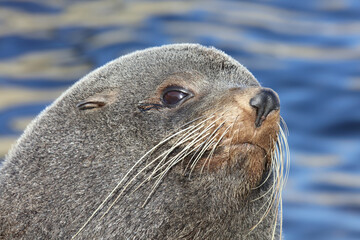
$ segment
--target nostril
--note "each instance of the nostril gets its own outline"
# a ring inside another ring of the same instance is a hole
[[[260,127],[262,123],[266,118],[270,112],[274,110],[278,110],[280,107],[280,103],[279,99],[277,95],[273,90],[266,88],[264,88],[259,92],[252,98],[250,100],[249,104],[256,109],[256,116],[255,125],[256,127]]]

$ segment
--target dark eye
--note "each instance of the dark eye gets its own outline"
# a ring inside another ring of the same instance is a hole
[[[166,89],[164,93],[163,94],[162,99],[163,103],[169,107],[173,107],[177,105],[179,103],[186,99],[189,95],[186,90],[170,88],[171,89]]]

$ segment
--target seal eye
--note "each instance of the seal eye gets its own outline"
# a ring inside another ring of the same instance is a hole
[[[167,88],[163,94],[162,99],[162,100],[165,105],[169,107],[173,107],[184,100],[190,95],[186,90],[175,88]]]

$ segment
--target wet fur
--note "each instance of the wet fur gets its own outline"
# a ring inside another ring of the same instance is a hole
[[[151,179],[136,191],[136,185],[130,185],[125,190],[124,185],[149,162],[171,147],[175,140],[167,141],[145,157],[143,161],[130,172],[135,163],[167,136],[174,134],[174,129],[183,129],[189,122],[202,117],[200,113],[210,112],[212,105],[230,88],[259,87],[258,81],[244,67],[221,51],[192,44],[177,44],[136,52],[113,61],[86,76],[66,92],[32,122],[16,145],[9,153],[0,171],[0,238],[70,238],[84,227],[76,237],[83,239],[101,238],[108,239],[279,239],[278,201],[271,204],[278,179],[275,168],[268,167],[261,177],[259,184],[266,182],[259,187],[254,189],[248,186],[247,173],[242,167],[240,159],[231,166],[201,174],[196,170],[190,179],[184,172],[184,164],[177,164],[171,168],[152,194],[150,190],[156,179]],[[157,88],[171,74],[189,72],[202,90],[196,101],[190,102],[179,110],[155,109],[141,112],[141,105],[154,98]],[[98,108],[80,111],[76,106],[84,100],[100,97],[106,104]],[[145,180],[155,165],[151,166],[134,178],[134,184]],[[87,224],[83,225],[100,205],[102,207]],[[117,187],[125,176],[124,183]],[[109,213],[103,215],[107,208]]]

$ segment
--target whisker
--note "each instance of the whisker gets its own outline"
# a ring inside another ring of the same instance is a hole
[[[200,134],[193,139],[191,143],[187,145],[184,149],[169,161],[165,163],[164,162],[169,154],[176,148],[181,145],[185,142],[191,139],[192,135],[203,127],[203,122],[207,121],[213,117],[213,115],[212,115],[198,124],[185,134],[186,137],[180,141],[178,140],[174,146],[168,151],[166,153],[162,159],[157,165],[150,176],[148,176],[146,180],[145,180],[137,186],[135,190],[142,186],[141,185],[153,178],[154,174],[158,172],[163,168],[169,165],[172,166],[167,168],[162,172],[166,172],[173,166],[169,163],[176,161],[178,159],[184,155],[188,154],[186,153],[192,146],[196,144],[204,138],[208,134],[206,134],[202,137],[199,140],[198,138],[202,135]],[[114,201],[107,210],[102,217],[105,216],[115,203],[116,203],[120,196],[129,185],[136,178],[139,173],[146,169],[147,168],[143,168],[135,177],[132,178],[128,184],[124,186],[124,189]],[[151,191],[148,197],[145,201],[143,206],[144,206],[160,182],[162,178],[158,178],[155,184],[154,183],[155,188]],[[207,127],[201,132],[203,133],[209,129],[211,127]],[[153,161],[152,160],[151,164],[155,162]]]
[[[222,118],[225,113],[222,114],[216,119],[212,122],[211,122],[206,130],[207,130],[215,126],[215,124],[218,120]],[[193,155],[192,157],[187,164],[187,165],[184,170],[184,175],[186,171],[193,160],[197,154],[198,151],[196,151]],[[205,142],[203,143],[201,144],[203,145],[207,143]],[[202,133],[198,134],[201,135],[201,134]],[[210,135],[209,139],[211,137]],[[200,150],[200,149],[201,148],[197,149]],[[216,132],[216,129],[215,130]]]
[[[199,124],[195,126],[192,131],[187,132],[184,137],[179,138],[169,150],[169,154],[166,155],[157,165],[154,169],[153,172],[153,173],[157,171],[158,168],[172,151],[173,151],[178,147],[182,145],[184,143],[188,141],[194,137],[196,138],[196,136],[194,136],[194,132],[195,133],[200,130],[201,130],[204,125],[205,124]]]
[[[209,169],[211,160],[210,162],[211,157],[212,159],[213,153],[214,153],[216,148],[224,137],[229,131],[230,127],[231,129],[232,127],[235,122],[234,121],[231,125],[226,128],[224,132],[220,137],[213,147],[209,155],[205,161],[203,166],[201,170],[201,173],[204,166],[205,166],[206,162],[208,162],[208,171]]]
[[[134,169],[148,156],[152,154],[155,150],[171,139],[187,130],[193,126],[189,127],[184,129],[176,132],[166,137],[156,145],[144,154],[128,171],[124,176],[113,189],[107,196],[99,206],[94,210],[92,214],[82,226],[76,233],[76,234],[72,236],[72,239],[75,239],[77,236],[88,224],[95,216],[104,206],[105,204],[113,195],[119,188],[120,186]]]
[[[150,166],[154,163],[160,158],[158,156],[143,168],[134,176],[128,182],[123,188],[122,190],[111,204],[106,211],[102,216],[100,219],[101,220],[111,209],[118,200],[126,190],[131,183],[143,172]],[[164,156],[163,159],[167,157],[176,147],[173,146],[173,147],[164,153],[159,156]],[[151,174],[149,179],[149,176],[147,179],[151,180],[150,179],[152,175]],[[181,146],[179,142],[177,146]],[[191,126],[187,128],[192,128]],[[138,188],[139,187],[135,188],[138,189]]]
[[[257,186],[251,189],[253,190],[257,189],[264,185],[268,180],[271,174],[272,173],[271,168],[270,168],[266,177],[262,183]],[[274,140],[272,146],[276,146],[276,140]],[[265,160],[268,156],[268,153],[265,153],[267,154],[264,156]],[[258,198],[256,199],[258,199],[262,198],[260,197]],[[272,153],[271,153],[272,155],[274,154]],[[270,136],[269,138],[271,138]]]
[[[189,144],[179,153],[170,160],[167,165],[168,165],[165,170],[163,170],[153,186],[151,191],[144,203],[143,206],[145,205],[154,192],[157,187],[160,183],[163,178],[168,171],[185,157],[192,153],[193,152],[199,147],[201,147],[201,145],[197,147],[196,147],[189,151],[191,148],[204,138],[208,136],[208,135],[212,133],[204,133],[206,134],[202,136],[198,139],[195,139]]]
[[[270,212],[275,200],[275,198],[268,198],[265,203],[261,206],[255,214],[257,214],[266,206],[267,206],[263,214],[259,220],[250,230],[248,234],[254,230],[265,218]],[[276,180],[275,179],[276,177],[274,173],[273,178],[273,182],[274,182],[272,186],[270,187],[271,191],[271,196],[274,196],[276,191],[276,189],[275,184],[274,184]]]
[[[219,131],[219,130],[225,123],[225,121],[221,123],[212,133],[208,139],[210,141],[206,142],[203,143],[206,143],[200,152],[197,156],[196,159],[195,159],[190,167],[192,169],[194,168],[199,160],[203,155],[206,151],[207,149],[210,145],[214,138],[215,140],[216,136],[215,134]],[[190,174],[191,176],[191,173]]]
[[[204,120],[200,122],[194,126],[192,125],[181,131],[181,132],[185,132],[183,137],[179,138],[173,145],[171,148],[164,153],[160,155],[144,167],[140,172],[144,171],[144,170],[155,162],[160,158],[163,157],[163,158],[159,163],[154,169],[152,174],[146,179],[141,183],[144,183],[150,180],[154,174],[154,173],[158,171],[158,168],[161,164],[168,156],[174,150],[179,146],[190,139],[191,139],[193,133],[194,133],[203,127],[205,122],[214,117],[214,114],[212,114]],[[184,126],[189,125],[187,124],[192,123],[199,119],[204,118],[204,116],[200,117],[199,117],[194,120],[188,122],[183,125]],[[136,191],[143,184],[140,184],[132,193]]]
[[[232,127],[231,131],[229,131],[234,133],[231,136],[230,145],[228,153],[229,153],[228,157],[230,160],[231,153],[231,149],[233,144],[232,143],[234,139],[234,136],[237,134],[239,134],[239,126],[236,130],[232,129],[234,128]],[[237,115],[233,123],[233,127],[234,125],[235,127],[235,123],[236,123],[239,116],[240,115]]]
[[[277,138],[276,143],[274,143],[275,148],[271,156],[272,160],[271,161],[270,174],[272,173],[273,178],[273,182],[269,189],[264,194],[257,198],[252,201],[256,201],[265,196],[270,194],[271,198],[269,198],[257,212],[256,215],[262,210],[264,206],[267,206],[264,212],[259,221],[256,225],[251,228],[249,233],[255,229],[265,218],[269,214],[271,210],[275,206],[274,210],[276,214],[274,218],[273,231],[272,235],[272,239],[274,239],[278,222],[278,217],[280,217],[279,223],[280,233],[280,238],[281,240],[282,228],[282,191],[289,173],[289,165],[290,155],[285,133],[279,123],[279,133]],[[286,131],[288,131],[284,120],[281,117],[281,122],[285,127]],[[269,176],[268,175],[261,185],[263,185],[267,180]]]
[[[196,138],[191,142],[179,153],[170,160],[167,165],[168,165],[165,170],[164,170],[160,173],[158,178],[154,184],[150,193],[144,203],[143,206],[145,205],[155,190],[162,180],[165,175],[170,169],[187,156],[191,154],[192,152],[196,152],[201,148],[203,144],[201,144],[192,149],[192,147],[202,140],[204,139],[202,138],[208,137],[207,139],[209,139],[209,135],[214,134],[212,133],[205,133],[214,126],[215,122],[219,120],[223,115],[224,113],[221,116],[209,124],[210,125],[206,128],[200,133],[199,133],[197,138]],[[188,150],[191,149],[191,151]]]

